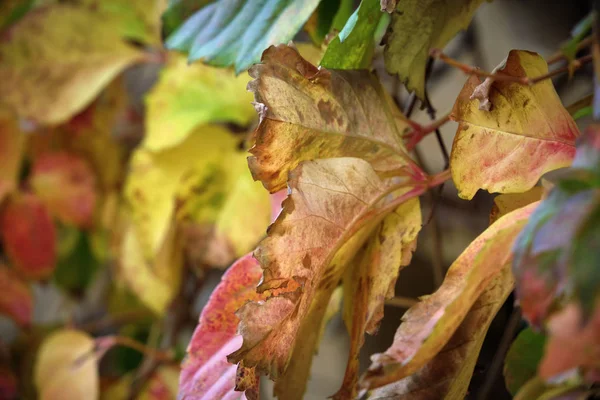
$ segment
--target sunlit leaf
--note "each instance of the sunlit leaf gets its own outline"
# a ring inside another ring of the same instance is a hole
[[[57,331],[46,338],[39,349],[35,363],[34,380],[41,400],[55,400],[63,399],[78,400],[97,399],[99,395],[99,384],[96,355],[94,353],[95,344],[93,338],[81,331],[64,329]]]
[[[384,52],[384,56],[386,68],[389,73],[398,75],[409,91],[415,91],[419,98],[425,99],[425,69],[430,50],[434,48],[442,48],[459,32],[467,28],[476,10],[484,0],[404,0],[398,2],[386,35],[383,40],[386,45]],[[386,9],[393,7],[393,4],[385,4]]]
[[[166,43],[167,48],[188,52],[190,61],[201,60],[211,65],[223,67],[234,66],[238,74],[260,60],[261,53],[270,46],[290,42],[319,4],[319,0],[269,0],[261,2],[238,0],[219,0],[205,6],[193,15],[176,31],[168,39]]]
[[[259,291],[280,290],[279,295],[268,298],[264,303],[248,303],[240,309],[240,331],[244,337],[242,348],[231,355],[230,360],[252,367],[276,380],[275,394],[283,399],[301,399],[304,392],[313,353],[319,338],[319,330],[314,326],[320,326],[330,298],[348,264],[379,222],[399,205],[405,197],[396,198],[390,194],[399,190],[391,181],[382,181],[367,161],[353,158],[336,158],[304,162],[290,174],[289,185],[292,194],[283,202],[283,210],[276,222],[269,229],[268,236],[259,246],[255,253],[264,271]]]
[[[93,171],[85,159],[66,152],[53,152],[43,154],[36,159],[31,168],[29,183],[36,194],[54,216],[61,222],[89,229],[92,223],[97,199],[96,178]]]
[[[248,80],[247,74],[236,77],[232,71],[211,67],[198,63],[189,65],[183,56],[170,52],[167,66],[162,70],[159,82],[155,85],[146,98],[147,110],[146,126],[147,130],[143,145],[150,150],[157,151],[180,144],[199,125],[214,122],[231,122],[241,125],[248,125],[255,117],[255,111],[251,104],[252,95],[245,90]]]
[[[237,334],[238,318],[234,312],[248,301],[255,301],[265,297],[258,294],[255,289],[260,280],[262,271],[257,261],[249,253],[234,263],[223,276],[220,283],[213,292],[208,302],[204,307],[198,324],[187,350],[188,355],[182,366],[180,381],[179,394],[181,398],[201,400],[224,399],[241,399],[243,392],[233,392],[236,385],[236,370],[240,389],[246,390],[246,395],[250,400],[258,398],[258,381],[254,368],[247,368],[228,363],[226,357],[231,352],[238,348],[242,341],[241,337]]]
[[[363,0],[358,8],[350,18],[340,33],[328,46],[322,61],[321,65],[327,68],[344,69],[367,69],[370,67],[375,46],[375,41],[374,37],[377,26],[382,14],[378,0]]]
[[[389,384],[417,373],[414,378],[408,378],[401,385],[408,390],[415,385],[422,387],[430,385],[436,372],[443,374],[445,379],[439,379],[440,386],[431,389],[441,398],[449,391],[458,398],[462,398],[467,387],[481,342],[491,320],[512,288],[512,278],[501,279],[502,284],[495,285],[490,283],[509,265],[511,258],[510,250],[516,236],[538,203],[534,203],[504,216],[482,233],[456,260],[449,269],[443,284],[435,293],[427,297],[407,311],[396,333],[392,346],[384,353],[372,355],[372,365],[362,379],[363,387],[374,388]],[[464,338],[456,340],[460,344],[469,344],[470,350],[465,352],[461,345],[449,346],[447,352],[443,350],[456,332],[461,332],[461,323],[473,324],[478,329],[466,328],[460,335]],[[474,305],[488,288],[498,297],[492,299],[486,298],[479,307]],[[436,356],[441,358],[448,357],[447,361],[438,363]],[[446,365],[441,372],[435,366]],[[463,364],[469,357],[468,369]],[[428,379],[420,379],[419,374],[423,374]],[[481,307],[486,307],[485,312],[481,312]]]
[[[170,304],[179,289],[181,282],[181,273],[183,266],[183,258],[180,241],[175,232],[174,226],[168,229],[162,245],[151,259],[144,257],[143,249],[139,239],[133,227],[129,227],[125,232],[122,241],[119,268],[119,275],[130,289],[138,296],[142,303],[158,315],[162,315]]]
[[[234,259],[250,251],[262,236],[269,221],[271,211],[267,192],[257,183],[253,182],[246,166],[246,154],[238,149],[238,141],[228,130],[217,126],[205,125],[198,128],[182,143],[175,147],[158,152],[152,152],[142,148],[137,150],[133,157],[126,190],[127,197],[132,207],[135,229],[146,257],[151,258],[161,244],[168,228],[175,220],[185,225],[185,241],[192,243],[194,254],[199,254],[198,261],[226,266]]]
[[[76,0],[78,4],[82,4],[92,9],[106,19],[118,21],[117,27],[122,37],[139,42],[155,45],[159,45],[161,41],[160,29],[161,15],[163,11],[162,6],[167,1],[159,0]]]
[[[260,115],[260,123],[254,135],[254,147],[250,150],[253,156],[249,158],[249,164],[254,177],[262,182],[269,191],[274,192],[285,188],[288,173],[304,160],[339,157],[359,157],[369,161],[378,172],[395,170],[404,166],[407,158],[401,138],[401,133],[407,126],[406,122],[399,116],[375,76],[366,71],[333,71],[317,68],[302,58],[295,49],[287,46],[268,48],[263,55],[262,64],[255,65],[249,72],[254,79],[248,86],[254,92],[256,105]]]
[[[63,4],[53,4],[35,9],[10,27],[0,40],[0,79],[3,83],[1,91],[0,101],[15,110],[21,117],[28,118],[40,123],[54,124],[62,122],[81,110],[121,71],[129,65],[141,59],[143,54],[122,40],[116,27],[119,23],[118,19],[110,18],[85,7]]]
[[[349,268],[343,280],[345,296],[344,319],[350,333],[350,354],[342,386],[333,398],[338,399],[354,398],[356,394],[356,385],[358,380],[359,352],[364,340],[365,332],[373,335],[377,333],[379,322],[383,318],[384,304],[385,300],[394,296],[395,285],[399,270],[410,263],[412,252],[416,246],[416,239],[421,227],[421,214],[418,200],[414,199],[402,205],[392,213],[387,216],[373,234],[362,253],[358,253],[357,258],[354,262],[353,268]]]
[[[462,89],[452,111],[451,118],[459,123],[452,150],[450,165],[452,176],[462,198],[471,199],[480,188],[490,192],[513,193],[526,191],[535,185],[541,175],[549,171],[570,165],[575,153],[575,140],[579,134],[576,124],[562,105],[551,81],[546,80],[531,86],[512,82],[494,81],[489,96],[492,106],[490,111],[479,109],[479,100],[471,98],[475,87],[481,83],[478,77],[472,76]],[[535,53],[512,50],[504,65],[496,73],[516,77],[533,77],[545,74],[549,70],[543,58]]]
[[[15,118],[5,111],[0,111],[0,157],[2,160],[2,165],[0,168],[0,204],[5,196],[16,188],[18,175],[20,171],[25,137],[23,133],[19,130],[18,123]]]
[[[538,367],[544,353],[544,347],[546,343],[546,337],[543,333],[537,332],[530,328],[522,330],[513,342],[505,358],[504,365],[504,375],[506,387],[512,395],[516,395],[519,391],[528,381],[536,376]]]
[[[54,270],[56,259],[56,230],[48,210],[38,197],[32,194],[24,193],[19,193],[10,197],[0,212],[0,228],[4,249],[12,264],[22,276],[32,279],[43,279],[48,277]]]
[[[0,264],[0,313],[8,316],[21,326],[28,326],[31,322],[33,311],[33,302],[31,293],[29,288],[24,281],[6,265]],[[2,394],[0,390],[0,395]]]

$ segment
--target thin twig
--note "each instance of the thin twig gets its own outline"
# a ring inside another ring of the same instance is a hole
[[[173,355],[171,351],[164,351],[146,346],[146,345],[128,337],[112,335],[113,336],[106,336],[95,339],[97,349],[101,351],[118,345],[130,348],[158,361],[168,362],[173,360]]]
[[[469,75],[475,75],[487,78],[491,78],[497,81],[513,82],[516,83],[530,86],[563,73],[576,70],[580,68],[587,63],[592,61],[592,55],[587,55],[575,60],[567,66],[559,68],[537,77],[519,77],[498,73],[493,73],[487,72],[475,67],[465,64],[446,55],[440,49],[433,49],[430,53],[432,57],[439,59],[447,64],[460,70]]]
[[[151,316],[147,310],[131,310],[117,314],[107,315],[98,320],[93,321],[88,323],[79,325],[77,329],[93,334],[110,328],[117,327],[127,323],[134,322],[147,318]]]

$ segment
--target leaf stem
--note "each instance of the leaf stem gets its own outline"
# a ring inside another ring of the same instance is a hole
[[[497,73],[492,73],[484,71],[478,68],[463,63],[446,55],[440,49],[432,49],[431,56],[440,60],[451,66],[461,70],[468,75],[476,75],[481,77],[490,78],[499,81],[512,82],[530,86],[568,71],[571,70],[577,70],[587,63],[592,61],[592,55],[587,55],[575,60],[567,66],[559,68],[537,77],[518,77]]]
[[[96,344],[96,350],[102,354],[102,353],[115,346],[118,345],[130,348],[158,361],[168,362],[173,361],[173,354],[169,351],[162,351],[147,346],[128,337],[122,336],[112,335],[98,338],[95,340]]]
[[[426,136],[431,133],[438,131],[438,129],[450,120],[450,112],[449,112],[441,118],[427,125],[421,125],[415,122],[411,121],[411,125],[412,125],[414,129],[404,135],[405,140],[408,139],[406,146],[408,151],[413,150],[416,145]]]

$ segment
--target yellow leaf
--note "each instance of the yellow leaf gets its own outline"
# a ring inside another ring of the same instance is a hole
[[[542,175],[549,171],[570,165],[575,154],[575,139],[580,135],[576,124],[561,103],[551,81],[546,80],[531,86],[514,82],[494,81],[488,97],[492,105],[491,112],[479,108],[479,100],[470,98],[481,79],[473,75],[462,89],[452,111],[451,118],[459,123],[452,150],[450,164],[453,179],[462,198],[471,199],[479,188],[490,192],[511,193],[523,192],[533,187]],[[535,53],[512,50],[502,68],[498,69],[497,73],[514,77],[535,77],[548,73],[548,66],[542,57]]]
[[[120,72],[129,65],[142,59],[144,54],[123,41],[114,26],[119,23],[116,19],[106,18],[90,9],[66,4],[53,4],[35,9],[9,28],[0,42],[0,78],[2,82],[0,101],[16,111],[20,117],[28,118],[42,124],[56,124],[63,122],[82,109]]]
[[[120,256],[119,271],[120,275],[129,288],[134,292],[145,305],[158,315],[162,315],[170,304],[178,291],[181,283],[181,273],[183,265],[183,260],[181,247],[175,234],[175,229],[172,225],[167,232],[164,242],[156,255],[150,261],[145,258],[138,238],[134,230],[130,228],[125,232]]]
[[[443,48],[458,32],[467,28],[476,10],[484,0],[404,0],[399,2],[396,11],[392,13],[392,20],[388,29],[384,54],[386,69],[392,74],[398,74],[409,91],[415,91],[419,98],[425,99],[425,70],[430,50],[434,48]],[[394,2],[386,4],[385,8],[391,8],[395,6]]]
[[[191,241],[201,260],[227,266],[233,259],[250,251],[262,236],[270,218],[270,205],[268,193],[257,183],[253,182],[247,169],[245,152],[238,150],[238,141],[228,130],[217,126],[203,125],[195,130],[184,142],[172,148],[157,152],[153,152],[143,148],[138,149],[132,159],[130,173],[126,187],[126,196],[131,206],[135,228],[145,256],[150,260],[163,242],[165,233],[172,222],[176,221],[184,226],[185,242]]]
[[[34,379],[41,400],[60,400],[64,399],[75,400],[93,400],[99,398],[99,385],[97,361],[94,351],[95,346],[94,341],[90,336],[83,332],[75,330],[63,329],[52,334],[44,340],[39,350],[35,364]]]
[[[255,111],[251,104],[253,96],[245,90],[249,79],[246,73],[236,76],[232,70],[207,66],[202,63],[189,64],[184,56],[174,52],[169,54],[168,63],[162,71],[158,82],[146,97],[147,113],[146,123],[147,131],[143,144],[145,148],[154,151],[163,150],[180,144],[200,125],[215,122],[231,122],[241,125],[248,125],[255,117]]]
[[[517,209],[524,207],[529,204],[540,200],[544,192],[544,188],[540,186],[536,186],[524,193],[506,194],[500,194],[494,198],[494,203],[490,215],[490,225],[501,217]]]

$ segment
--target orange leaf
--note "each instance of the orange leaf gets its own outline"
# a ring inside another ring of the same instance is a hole
[[[85,160],[75,155],[63,151],[63,152],[46,153],[39,156],[33,164],[30,178],[30,183],[33,189],[39,197],[47,206],[50,211],[60,221],[66,224],[71,224],[82,227],[90,227],[93,221],[93,215],[96,203],[96,178],[92,170]]]
[[[180,398],[199,400],[226,399],[230,400],[243,398],[243,393],[234,391],[236,384],[236,365],[228,363],[226,356],[239,347],[243,339],[236,333],[239,320],[234,311],[247,302],[259,300],[261,296],[256,293],[255,289],[261,277],[261,268],[250,253],[234,263],[223,276],[220,283],[213,292],[208,302],[204,307],[198,324],[187,350],[188,355],[182,366],[179,394]],[[258,399],[258,380],[253,368],[246,368],[241,365],[237,367],[238,389],[245,390],[246,398],[251,399]]]
[[[51,275],[55,266],[56,258],[56,233],[54,224],[46,207],[35,194],[21,193],[11,197],[0,213],[0,229],[5,250],[11,262],[22,276],[32,279],[43,279]]]
[[[481,82],[479,77],[471,76],[458,96],[450,118],[459,123],[452,150],[450,165],[452,176],[462,198],[471,199],[479,188],[491,192],[512,193],[523,192],[533,187],[540,177],[546,172],[570,165],[575,153],[575,139],[580,135],[577,127],[567,110],[563,107],[551,81],[545,80],[532,86],[528,86],[513,82],[495,81],[490,89],[489,98],[492,104],[491,111],[480,110],[478,99],[470,99],[475,89]],[[505,64],[497,73],[514,77],[533,77],[542,75],[548,72],[547,64],[542,57],[533,52],[511,50]]]
[[[0,264],[0,313],[8,315],[17,322],[20,326],[28,326],[31,322],[33,310],[32,297],[29,287],[12,271],[7,266]]]

